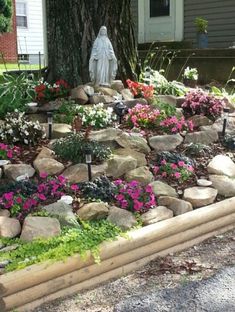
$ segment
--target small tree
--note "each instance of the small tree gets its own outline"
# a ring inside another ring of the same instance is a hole
[[[6,32],[10,30],[11,26],[12,8],[12,0],[0,0],[0,33]]]

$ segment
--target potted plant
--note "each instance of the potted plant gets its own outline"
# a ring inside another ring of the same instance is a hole
[[[195,88],[197,84],[198,78],[198,73],[197,68],[192,68],[189,67],[185,68],[183,75],[183,81],[184,85],[192,88]]]
[[[208,22],[207,20],[201,17],[196,17],[194,23],[196,27],[197,31],[197,40],[198,48],[202,48],[201,49],[209,47],[208,46],[208,36],[207,32]]]

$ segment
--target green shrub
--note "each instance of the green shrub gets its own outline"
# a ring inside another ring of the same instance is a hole
[[[83,135],[79,133],[75,134],[71,134],[64,138],[57,140],[53,145],[53,149],[58,156],[65,160],[70,161],[74,163],[80,163],[85,162],[85,152],[88,147],[92,152],[92,158],[93,162],[100,162],[108,159],[111,154],[111,149],[95,141],[89,141],[85,139]]]

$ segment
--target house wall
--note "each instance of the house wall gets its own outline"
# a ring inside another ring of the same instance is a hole
[[[13,62],[17,62],[17,44],[16,25],[15,14],[13,10],[12,25],[12,31],[8,33],[3,33],[5,34],[0,35],[0,52],[3,53],[3,54],[5,61],[15,63]],[[0,60],[1,64],[3,61],[1,58]],[[15,1],[13,0],[13,4],[15,4]],[[15,11],[15,7],[14,5],[14,9]]]
[[[32,64],[38,63],[39,59],[39,52],[41,53],[42,59],[43,64],[44,47],[43,40],[43,28],[42,5],[42,0],[16,0],[16,2],[26,2],[27,6],[27,17],[28,27],[26,28],[21,27],[17,27],[18,47],[18,54],[29,54],[29,62]]]
[[[208,48],[226,48],[230,47],[235,40],[235,1],[233,0],[184,0],[184,39],[186,40],[193,41],[194,46],[196,46],[196,30],[194,24],[194,19],[199,16],[204,18],[208,20]]]

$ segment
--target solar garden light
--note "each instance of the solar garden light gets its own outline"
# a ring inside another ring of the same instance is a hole
[[[88,180],[91,181],[92,181],[91,165],[92,161],[92,150],[88,145],[85,150],[85,161],[87,165],[88,171]]]
[[[53,117],[53,113],[50,111],[48,112],[47,113],[48,129],[48,138],[51,139],[52,139],[52,131]]]
[[[223,110],[223,123],[222,136],[224,137],[226,132],[226,128],[228,120],[229,114],[230,109],[226,107],[224,107]]]
[[[128,111],[127,106],[122,102],[120,101],[116,103],[114,107],[114,111],[119,118],[119,124],[123,123],[122,122],[122,119],[124,116]]]

